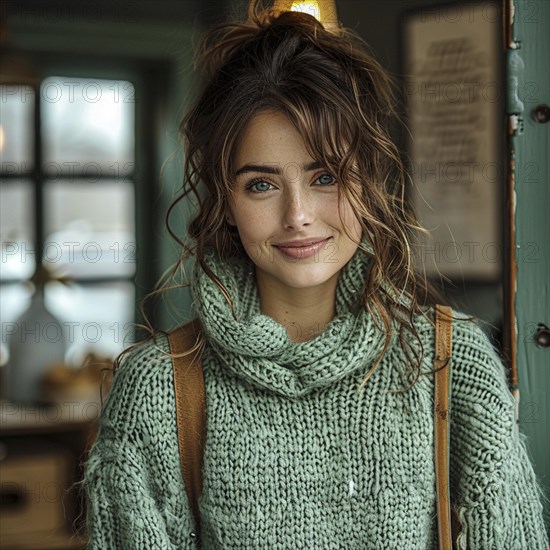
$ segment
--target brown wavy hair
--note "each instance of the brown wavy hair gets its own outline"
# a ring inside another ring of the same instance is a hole
[[[421,376],[420,368],[423,356],[422,343],[413,323],[414,316],[423,315],[433,324],[426,312],[437,303],[445,304],[444,296],[423,276],[415,271],[412,253],[417,233],[430,234],[419,225],[405,201],[406,172],[397,147],[390,137],[391,124],[400,120],[396,107],[395,82],[369,51],[367,44],[353,31],[342,27],[329,31],[309,14],[288,11],[279,13],[263,8],[258,0],[250,6],[247,22],[232,21],[219,24],[203,34],[196,49],[194,68],[199,73],[201,85],[180,126],[185,158],[182,188],[168,210],[166,224],[171,235],[182,247],[179,260],[148,297],[190,284],[174,282],[183,274],[186,260],[193,257],[220,289],[235,315],[232,298],[204,261],[205,247],[214,247],[222,257],[247,256],[238,235],[225,219],[227,203],[232,199],[232,183],[235,179],[234,157],[241,132],[253,116],[261,112],[274,111],[284,114],[300,133],[311,155],[336,177],[340,190],[349,201],[372,248],[368,250],[356,242],[373,260],[362,296],[365,308],[383,321],[386,340],[383,351],[362,382],[360,389],[365,386],[390,345],[393,321],[398,322],[400,343],[409,361],[410,385],[400,391],[407,391]],[[170,224],[170,215],[178,204],[191,199],[197,209],[185,236],[178,236]],[[407,332],[419,339],[421,351],[416,363],[407,350]],[[192,351],[201,350],[205,343],[201,332]],[[153,327],[147,322],[148,331],[154,335]]]

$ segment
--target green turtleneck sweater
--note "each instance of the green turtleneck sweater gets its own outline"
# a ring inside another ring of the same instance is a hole
[[[313,340],[294,344],[288,336],[286,328],[260,312],[258,292],[249,261],[235,258],[224,262],[211,251],[206,260],[233,297],[236,320],[218,288],[196,265],[191,286],[196,312],[205,327],[207,342],[202,358],[206,392],[207,433],[200,504],[203,550],[341,549],[432,550],[437,548],[433,428],[433,376],[424,376],[406,393],[387,394],[406,385],[405,357],[395,333],[389,349],[362,392],[356,390],[383,347],[384,336],[357,300],[370,261],[359,250],[340,273],[336,297],[336,318]],[[144,343],[129,354],[117,371],[101,417],[99,435],[89,454],[84,482],[88,498],[89,549],[195,549],[193,520],[182,479],[177,434],[172,368],[166,337],[159,334],[154,342]],[[526,450],[525,438],[517,429],[514,418],[515,403],[507,385],[504,366],[481,327],[467,321],[453,321],[450,482],[463,528],[458,543],[461,550],[549,550],[541,506],[542,495]],[[433,369],[434,330],[421,316],[416,323],[424,347],[423,372]],[[419,352],[418,342],[411,341],[412,348]]]

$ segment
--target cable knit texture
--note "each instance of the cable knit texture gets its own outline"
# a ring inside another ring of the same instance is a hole
[[[201,501],[202,549],[436,550],[437,538],[433,432],[433,376],[425,376],[407,393],[386,394],[405,385],[405,356],[395,335],[385,356],[362,392],[356,389],[382,350],[385,338],[357,301],[371,260],[359,250],[339,274],[336,302],[337,316],[312,340],[293,344],[284,327],[260,312],[257,288],[249,260],[223,261],[211,250],[205,258],[234,299],[236,321],[219,288],[195,265],[192,281],[194,305],[208,337],[202,359],[206,389],[207,432]],[[154,342],[144,343],[129,354],[118,370],[102,413],[99,435],[89,454],[84,482],[88,498],[89,549],[196,549],[193,520],[182,480],[178,445],[172,370],[166,337],[159,334]],[[513,397],[508,388],[503,364],[481,327],[466,321],[453,321],[453,374],[451,424],[451,484],[463,528],[458,541],[460,550],[549,550],[541,506],[542,494],[527,453],[525,439],[515,426]],[[423,372],[433,369],[434,329],[421,316],[415,321],[424,347]],[[410,345],[419,352],[419,344],[413,340]]]

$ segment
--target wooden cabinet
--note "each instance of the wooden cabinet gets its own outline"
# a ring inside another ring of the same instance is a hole
[[[71,550],[82,549],[86,542],[83,532],[85,520],[85,500],[81,483],[83,477],[86,454],[97,433],[97,411],[85,410],[75,403],[44,408],[37,408],[0,401],[0,550]]]

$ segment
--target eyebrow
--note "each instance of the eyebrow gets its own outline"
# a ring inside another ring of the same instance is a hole
[[[238,176],[244,173],[255,172],[278,175],[282,175],[282,169],[269,165],[247,164],[240,168],[236,171],[235,176]],[[302,169],[307,172],[315,170],[322,167],[321,163],[317,161],[312,162],[302,166]]]

